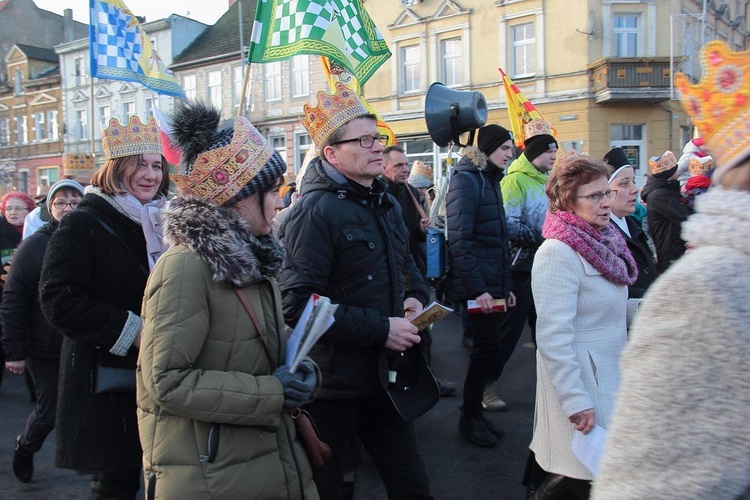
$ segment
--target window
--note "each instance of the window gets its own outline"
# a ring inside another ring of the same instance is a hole
[[[282,87],[281,66],[281,62],[277,61],[278,62],[267,63],[264,65],[265,69],[265,76],[266,80],[265,85],[265,96],[267,101],[278,100],[282,98]]]
[[[50,186],[59,180],[59,173],[57,167],[53,167],[49,168],[41,168],[37,169],[38,181],[38,186],[48,187]]]
[[[183,78],[183,88],[186,94],[186,98],[191,100],[195,100],[197,95],[197,81],[195,75],[188,75]]]
[[[108,125],[108,123],[111,117],[110,105],[103,105],[98,107],[98,111],[97,113],[99,125],[99,131],[97,137],[101,137],[101,130],[105,129]]]
[[[615,15],[614,19],[613,42],[613,57],[638,57],[640,51],[639,42],[640,32],[638,15]]]
[[[221,74],[221,71],[213,71],[208,73],[208,102],[220,111],[222,110],[222,90],[221,85],[222,81]]]
[[[16,140],[17,144],[28,144],[28,122],[26,116],[16,116]]]
[[[0,121],[0,146],[5,146],[10,145],[10,118],[2,118]]]
[[[148,118],[153,115],[153,99],[151,98],[146,98],[145,101],[145,118],[144,123]]]
[[[130,116],[136,115],[136,108],[134,102],[124,102],[122,106],[122,116],[121,123],[124,124],[128,122]]]
[[[48,110],[46,113],[47,135],[48,139],[53,140],[58,140],[59,138],[58,110]]]
[[[299,55],[293,57],[291,60],[292,82],[292,94],[294,97],[303,96],[308,96],[310,93],[309,55]]]
[[[312,146],[313,142],[311,138],[308,134],[304,133],[305,134],[299,134],[295,136],[295,162],[294,169],[295,173],[299,172],[302,165],[305,157],[309,148]]]
[[[512,43],[512,65],[513,77],[529,77],[535,75],[535,54],[536,50],[535,37],[535,29],[534,24],[527,24],[525,25],[516,26],[511,29]]]
[[[274,149],[277,150],[282,159],[286,162],[286,142],[284,136],[273,136],[269,138],[269,142]]]
[[[245,68],[244,65],[232,68],[233,76],[233,85],[232,104],[235,108],[239,106],[243,87],[244,77],[244,72]],[[246,96],[246,103],[248,99],[248,96]]]
[[[78,86],[87,84],[86,76],[86,72],[85,59],[82,57],[77,57],[74,62],[74,67],[75,85]]]
[[[88,139],[88,119],[86,110],[77,110],[76,113],[76,124],[77,128],[76,135],[80,141]]]
[[[47,139],[46,132],[47,132],[45,124],[45,112],[38,112],[33,114],[34,120],[34,142],[39,142]]]
[[[25,169],[19,170],[18,175],[18,191],[23,193],[27,193],[29,188],[28,183],[29,175],[29,171]]]
[[[404,93],[417,91],[420,89],[421,81],[421,75],[420,52],[419,46],[415,45],[401,48],[401,55],[403,71],[402,74],[402,90]]]
[[[14,73],[14,94],[19,95],[23,93],[23,75],[21,69],[16,69]]]
[[[442,82],[447,86],[454,86],[462,84],[462,43],[460,38],[454,38],[441,41],[442,77]]]

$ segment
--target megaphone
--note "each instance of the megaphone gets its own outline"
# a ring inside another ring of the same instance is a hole
[[[488,115],[486,100],[480,92],[474,91],[458,91],[445,87],[442,83],[434,82],[428,90],[425,100],[425,119],[429,133],[434,143],[441,147],[446,147],[451,142],[461,147],[472,144],[474,137],[475,130],[485,125]],[[471,131],[467,144],[460,144],[459,136],[467,131]]]

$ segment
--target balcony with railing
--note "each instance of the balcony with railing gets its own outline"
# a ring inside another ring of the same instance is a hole
[[[590,65],[588,69],[596,102],[601,104],[631,102],[651,103],[664,101],[670,99],[671,73],[670,59],[666,57],[654,57],[652,58],[603,58]]]

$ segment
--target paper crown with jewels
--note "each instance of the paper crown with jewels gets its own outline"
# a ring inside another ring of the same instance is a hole
[[[102,143],[105,160],[135,155],[148,154],[162,154],[162,147],[159,127],[153,114],[144,125],[138,116],[130,116],[126,125],[122,125],[116,118],[111,118],[107,127],[102,130]]]
[[[682,98],[682,106],[704,138],[708,149],[715,160],[718,171],[725,171],[737,165],[750,156],[750,51],[738,52],[731,51],[723,41],[711,41],[705,45],[701,53],[702,71],[702,79],[694,86],[684,74],[678,73],[675,77],[675,84]]]
[[[524,142],[535,136],[542,135],[548,135],[552,136],[552,129],[550,123],[543,119],[535,118],[528,122],[523,125],[524,129]]]
[[[413,186],[419,188],[427,188],[433,185],[433,169],[420,160],[416,160],[413,164],[407,182]]]
[[[671,151],[666,151],[662,156],[658,157],[652,157],[649,161],[649,166],[651,170],[652,174],[657,174],[668,171],[673,168],[677,167],[677,161],[674,155]]]
[[[304,108],[304,118],[300,117],[301,122],[307,130],[318,148],[320,148],[335,130],[353,119],[370,114],[364,107],[357,94],[340,83],[336,83],[334,95],[328,94],[323,91],[317,93],[317,107],[312,107],[305,103]]]
[[[286,165],[275,150],[245,117],[237,117],[234,121],[233,130],[218,131],[214,137],[212,147],[217,146],[199,153],[192,163],[188,174],[174,174],[170,176],[180,190],[185,195],[194,196],[220,206],[231,200],[247,196],[270,185],[283,175]]]
[[[688,169],[692,176],[697,176],[701,175],[706,176],[714,167],[714,162],[712,156],[697,157],[699,156],[694,156],[690,158]]]

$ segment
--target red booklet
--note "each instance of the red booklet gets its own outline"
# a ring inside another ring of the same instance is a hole
[[[483,312],[481,308],[475,300],[468,300],[466,312],[469,314],[482,314]],[[492,308],[492,313],[502,312],[506,311],[506,299],[494,299],[494,304]]]

